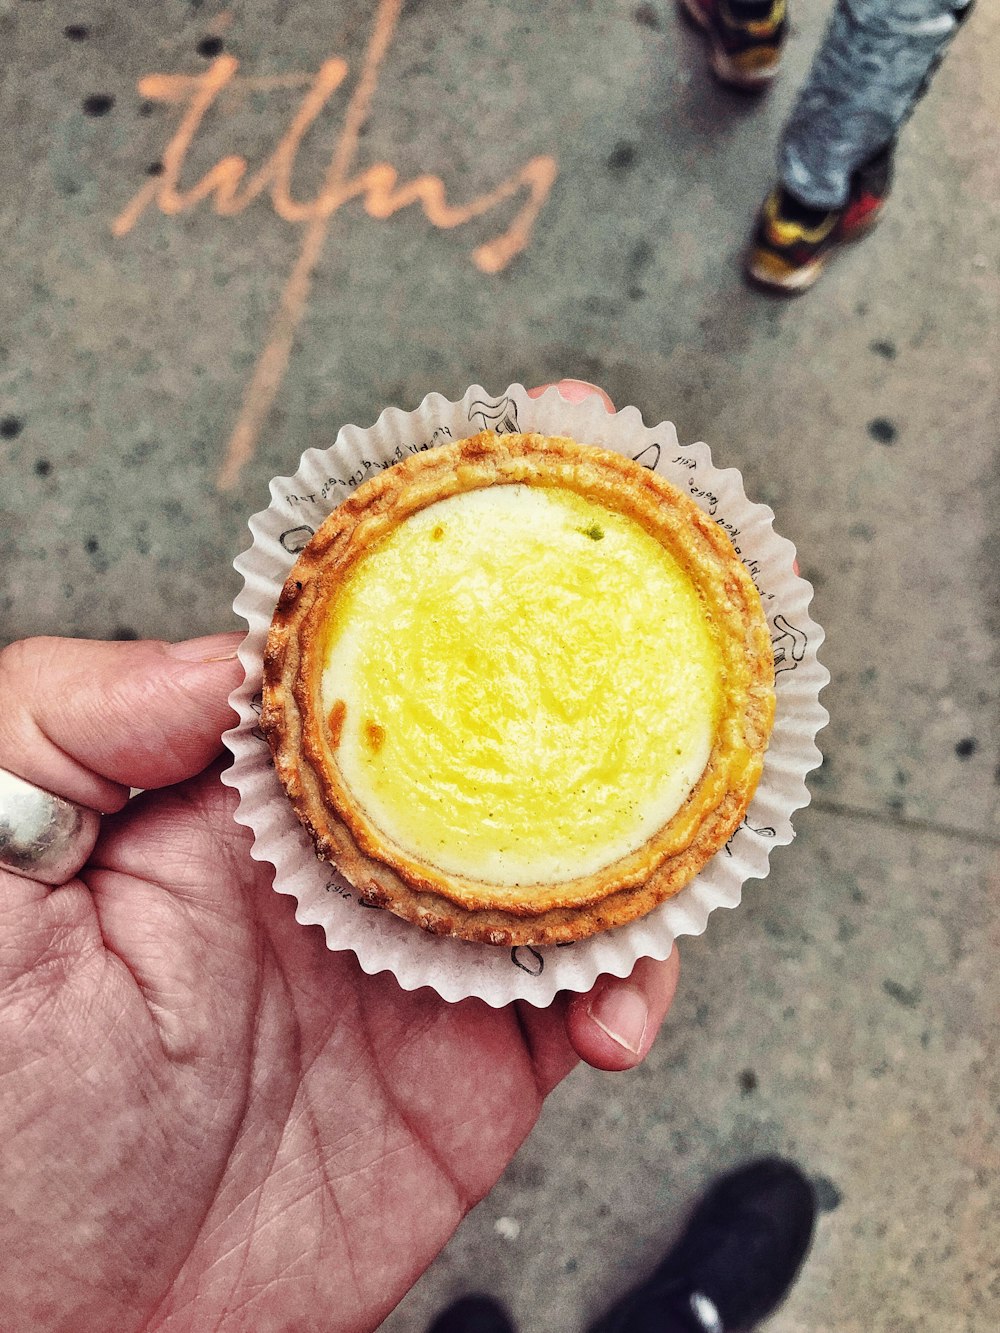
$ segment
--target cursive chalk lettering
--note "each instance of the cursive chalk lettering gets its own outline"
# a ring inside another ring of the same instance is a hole
[[[158,158],[163,170],[148,180],[112,222],[112,233],[120,238],[132,230],[150,205],[168,216],[178,216],[209,200],[217,216],[232,218],[266,193],[277,216],[304,229],[300,252],[281,294],[265,346],[243,396],[218,477],[220,490],[233,486],[255,450],[260,433],[287,370],[296,332],[304,315],[332,217],[347,203],[358,198],[369,217],[382,221],[412,204],[419,204],[430,224],[439,229],[455,228],[483,216],[526,192],[527,198],[506,228],[471,251],[472,262],[484,274],[498,274],[528,245],[536,219],[551,190],[559,169],[551,155],[536,155],[492,189],[459,205],[449,202],[443,180],[427,173],[401,183],[396,169],[382,161],[352,175],[358,143],[400,15],[403,0],[379,0],[370,38],[321,187],[313,199],[296,199],[291,183],[302,140],[350,73],[347,61],[336,55],[324,61],[314,75],[297,73],[261,78],[238,77],[239,60],[222,53],[199,76],[153,73],[138,81],[139,95],[148,100],[180,105],[182,112],[175,132]],[[191,186],[181,185],[187,155],[207,113],[225,92],[304,87],[302,101],[270,157],[251,174],[246,159],[234,153],[222,158]]]

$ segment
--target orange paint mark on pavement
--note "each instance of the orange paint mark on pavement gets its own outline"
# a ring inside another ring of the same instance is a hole
[[[495,274],[504,268],[528,243],[536,219],[559,171],[555,159],[547,154],[534,157],[493,189],[459,205],[449,203],[443,180],[428,173],[400,185],[396,168],[380,162],[351,177],[360,133],[378,85],[379,73],[399,21],[403,0],[380,0],[370,39],[321,188],[313,200],[300,201],[292,197],[292,178],[302,139],[350,72],[346,61],[336,56],[324,61],[315,75],[296,73],[258,78],[237,78],[238,60],[222,54],[200,75],[151,74],[139,81],[138,90],[147,99],[183,106],[179,124],[161,156],[163,171],[143,186],[112,223],[112,233],[120,238],[130,232],[151,204],[170,217],[188,211],[209,198],[218,216],[235,216],[266,191],[277,216],[304,227],[301,249],[280,297],[267,340],[245,392],[218,478],[220,489],[231,488],[254,451],[261,430],[287,370],[296,331],[304,315],[332,216],[347,202],[360,197],[369,216],[383,221],[401,209],[418,202],[431,225],[443,229],[455,228],[485,214],[527,189],[528,198],[504,232],[473,250],[472,261],[482,273]],[[300,106],[268,160],[249,177],[247,159],[235,154],[222,158],[190,188],[181,188],[181,177],[188,152],[207,112],[223,94],[250,89],[258,91],[305,86]]]

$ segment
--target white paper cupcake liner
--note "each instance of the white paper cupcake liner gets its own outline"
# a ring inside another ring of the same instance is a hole
[[[744,881],[766,876],[771,849],[793,840],[792,815],[810,801],[805,776],[822,761],[814,738],[829,718],[818,697],[830,677],[816,656],[824,635],[808,613],[813,588],[794,572],[795,547],[773,531],[773,511],[746,498],[738,471],[714,467],[706,444],[681,445],[670,422],[647,427],[634,406],[610,414],[596,396],[571,405],[553,387],[534,399],[517,383],[498,396],[472,385],[457,403],[432,393],[411,413],[388,407],[370,429],[343,426],[331,448],[306,451],[294,476],[271,481],[271,505],[249,521],[253,544],[234,562],[245,583],[233,606],[250,628],[239,653],[246,679],[230,698],[241,721],[223,737],[234,758],[223,780],[241,795],[236,819],[254,832],[253,858],[274,865],[274,890],[296,898],[298,922],[323,926],[330,949],[353,951],[366,974],[390,971],[405,990],[429,985],[448,1002],[475,996],[496,1007],[521,999],[545,1007],[560,990],[587,991],[600,974],[627,976],[639,957],[667,958],[677,937],[702,933],[714,908],[738,906]],[[280,784],[258,723],[263,648],[278,595],[296,556],[329,512],[369,475],[415,452],[486,429],[499,432],[536,431],[611,448],[658,472],[687,493],[727,531],[760,591],[772,635],[776,669],[776,721],[759,787],[743,822],[730,841],[682,892],[636,922],[568,946],[500,948],[432,936],[384,911],[366,907],[332,865],[318,859]]]

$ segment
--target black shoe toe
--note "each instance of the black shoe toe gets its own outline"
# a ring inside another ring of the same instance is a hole
[[[753,1162],[718,1180],[696,1207],[682,1235],[649,1280],[624,1298],[590,1333],[645,1333],[658,1327],[672,1330],[705,1327],[692,1315],[692,1296],[707,1298],[727,1332],[751,1327],[778,1307],[792,1285],[811,1243],[816,1215],[815,1191],[796,1164],[770,1157]]]
[[[659,1271],[660,1280],[673,1284],[685,1268],[694,1289],[707,1295],[718,1309],[725,1329],[748,1327],[768,1315],[781,1303],[794,1281],[811,1244],[817,1209],[812,1185],[795,1163],[772,1158],[747,1164],[719,1181],[696,1209],[677,1250]]]
[[[486,1296],[473,1295],[461,1298],[440,1314],[428,1330],[428,1333],[515,1333],[514,1326],[504,1308],[497,1302]]]

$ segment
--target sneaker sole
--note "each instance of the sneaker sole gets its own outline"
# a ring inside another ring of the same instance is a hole
[[[798,295],[812,287],[821,275],[825,264],[825,258],[803,267],[785,277],[780,279],[764,269],[757,268],[752,260],[748,261],[745,267],[746,275],[754,285],[771,293],[787,295]]]
[[[768,88],[778,72],[778,61],[766,69],[750,74],[736,66],[714,39],[708,19],[697,0],[677,0],[680,9],[700,30],[708,35],[710,43],[709,52],[709,64],[713,74],[722,83],[743,92],[761,92]]]

